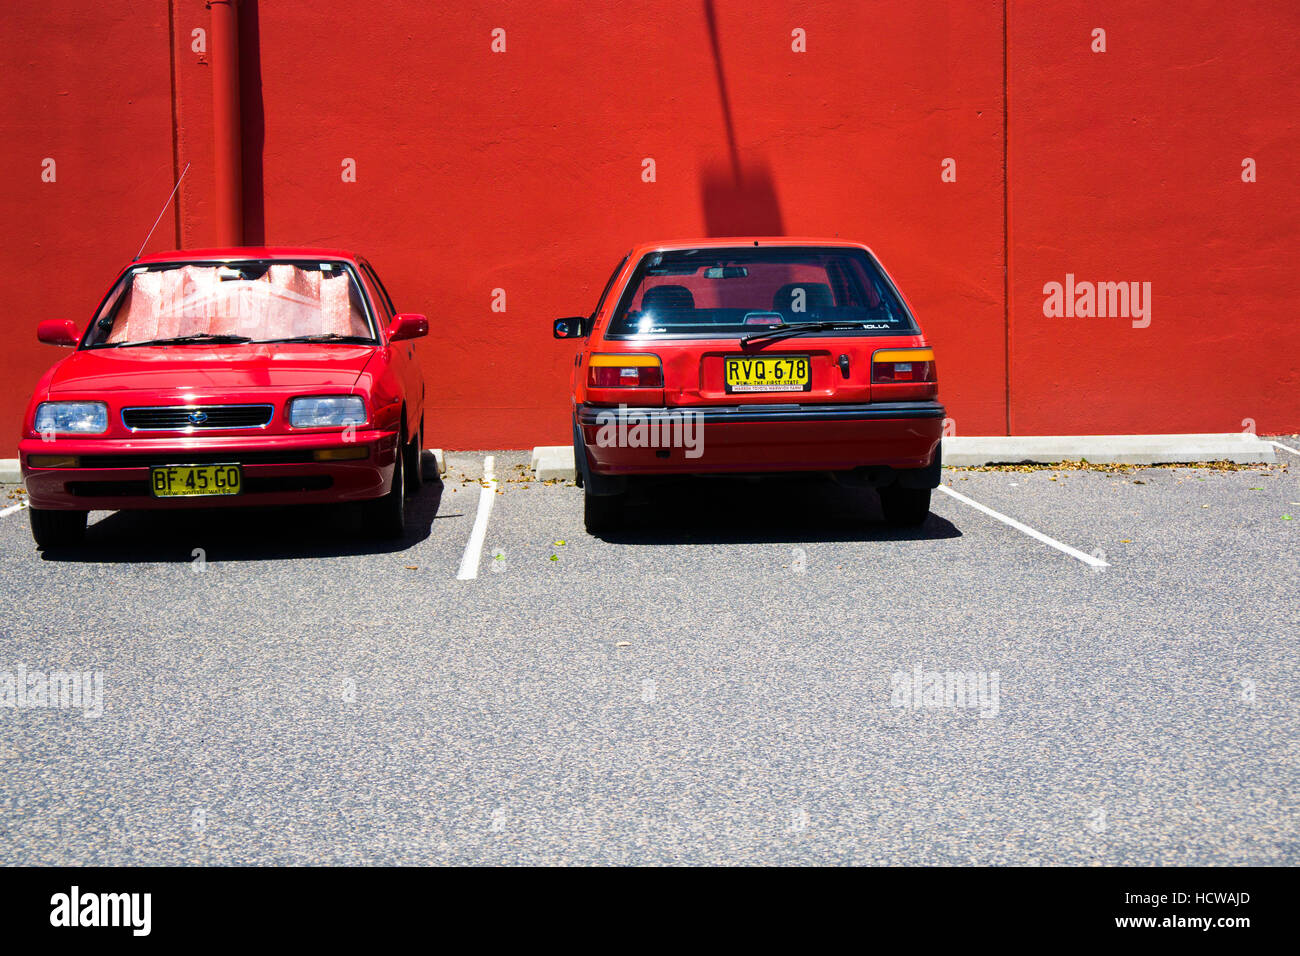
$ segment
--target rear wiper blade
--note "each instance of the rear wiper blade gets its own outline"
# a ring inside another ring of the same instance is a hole
[[[374,340],[370,337],[335,333],[321,333],[322,334],[296,336],[264,340],[259,340],[259,344],[273,343],[310,342],[343,342],[369,344],[373,344]]]
[[[197,333],[188,335],[162,338],[144,341],[120,343],[117,347],[132,346],[146,346],[195,343],[231,344],[244,343],[252,341],[250,337],[241,335],[222,333]]]
[[[790,325],[782,325],[767,331],[746,336],[740,339],[740,344],[742,348],[752,342],[763,341],[773,341],[810,332],[838,329],[858,329],[862,327],[862,322],[836,322],[824,321],[822,322],[801,323]]]

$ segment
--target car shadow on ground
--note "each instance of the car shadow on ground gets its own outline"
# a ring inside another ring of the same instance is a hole
[[[940,540],[961,537],[962,532],[948,520],[931,512],[920,527],[896,528],[884,523],[877,494],[870,489],[849,487],[822,476],[771,476],[758,479],[720,477],[676,479],[633,488],[629,495],[621,529],[596,535],[609,543],[654,544],[803,543],[811,542]]]
[[[407,499],[406,534],[400,539],[383,540],[367,533],[357,507],[308,505],[293,507],[114,512],[89,526],[83,544],[70,548],[48,549],[42,552],[42,560],[63,562],[124,563],[190,562],[201,558],[208,561],[253,561],[300,558],[319,558],[400,552],[429,537],[435,520],[455,516],[439,514],[444,486],[439,480],[426,480],[419,493]]]

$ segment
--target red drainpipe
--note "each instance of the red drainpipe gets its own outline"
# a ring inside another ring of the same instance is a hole
[[[215,212],[216,242],[219,247],[243,245],[242,186],[242,169],[238,45],[238,0],[209,0],[207,5],[211,12],[211,38],[215,143],[213,167],[215,183]]]

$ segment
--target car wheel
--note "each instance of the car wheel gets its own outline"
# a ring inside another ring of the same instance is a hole
[[[912,527],[920,525],[928,518],[931,492],[931,488],[909,488],[896,485],[878,489],[883,514],[887,524],[898,527]]]
[[[375,536],[386,539],[400,538],[405,533],[405,449],[395,456],[394,471],[390,491],[382,497],[367,503],[367,514],[366,527]]]
[[[421,420],[419,430],[414,440],[406,446],[404,467],[407,495],[417,495],[424,483],[421,458],[423,442],[423,421]]]
[[[584,523],[588,533],[595,534],[616,530],[622,524],[625,494],[594,496],[589,485],[584,491]]]
[[[83,540],[87,524],[88,513],[84,511],[65,511],[28,508],[32,533],[38,548],[44,549],[75,545]]]

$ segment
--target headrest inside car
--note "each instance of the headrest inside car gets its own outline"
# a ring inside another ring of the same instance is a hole
[[[648,289],[643,295],[641,307],[641,311],[669,311],[692,310],[696,307],[693,296],[689,289],[680,285],[660,285]]]

